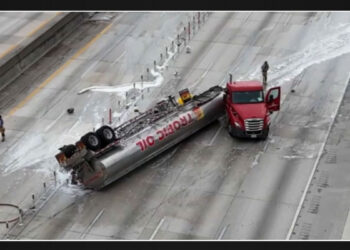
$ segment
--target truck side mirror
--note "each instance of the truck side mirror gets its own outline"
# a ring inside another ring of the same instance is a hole
[[[224,96],[223,97],[225,101],[229,95],[229,92],[227,88],[224,90]]]
[[[273,102],[274,99],[272,93],[269,97],[268,101],[269,103]]]

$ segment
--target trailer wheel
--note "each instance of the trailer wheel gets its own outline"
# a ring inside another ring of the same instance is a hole
[[[81,140],[85,145],[87,148],[93,151],[98,151],[101,147],[101,139],[95,134],[97,133],[89,132],[81,138]]]
[[[104,125],[106,126],[103,126],[96,131],[96,133],[99,137],[101,139],[102,143],[104,146],[116,140],[116,136],[114,131],[111,127]]]

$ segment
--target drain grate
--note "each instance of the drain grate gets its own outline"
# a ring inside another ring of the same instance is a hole
[[[318,179],[317,186],[320,187],[325,188],[329,186],[328,184],[329,174],[329,173],[325,171],[321,171],[320,176]]]
[[[332,148],[330,148],[326,151],[328,151],[326,155],[325,163],[330,164],[336,164],[337,160],[336,150],[333,146]]]
[[[307,211],[309,213],[316,214],[318,213],[320,204],[321,196],[317,195],[314,195],[311,200],[310,205]]]
[[[300,231],[298,239],[299,237],[299,239],[303,239],[305,240],[309,239],[312,225],[311,223],[303,223],[301,228]]]

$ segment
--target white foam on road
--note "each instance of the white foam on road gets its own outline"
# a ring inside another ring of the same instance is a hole
[[[268,86],[279,86],[286,82],[291,80],[297,76],[303,71],[310,66],[324,62],[348,53],[350,53],[350,24],[338,24],[336,27],[328,27],[327,33],[323,32],[322,36],[316,34],[314,38],[306,47],[295,53],[284,58],[270,61],[270,68],[268,74],[268,81],[272,84]],[[252,73],[247,73],[241,76],[236,80],[251,79],[261,79],[261,74],[260,67]]]
[[[136,98],[125,104],[128,106],[135,106],[138,101],[142,98],[141,91],[152,88],[161,87],[164,82],[164,77],[163,73],[167,68],[170,62],[173,58],[177,52],[168,51],[168,55],[165,59],[161,65],[156,65],[156,70],[151,68],[150,73],[154,79],[151,81],[142,82],[138,82],[119,84],[117,83],[113,86],[100,86],[102,85],[88,87],[83,89],[78,92],[78,94],[83,94],[89,92],[95,92],[110,93],[117,94],[122,100],[126,100],[126,94],[134,90],[140,91],[139,92]],[[118,124],[127,121],[134,113],[134,109],[128,109],[121,112],[114,111],[112,115],[114,121],[118,120]],[[95,118],[99,119],[98,118],[98,112],[95,112]],[[80,122],[75,123],[79,124]]]
[[[49,158],[55,161],[54,156],[57,152],[57,147],[65,143],[71,143],[80,138],[86,125],[87,116],[91,120],[91,124],[100,125],[101,119],[101,107],[108,100],[102,100],[98,103],[93,99],[87,98],[87,102],[81,116],[79,116],[75,124],[66,131],[65,135],[57,139],[57,135],[50,135],[45,137],[39,134],[25,135],[20,142],[26,141],[26,143],[16,143],[12,145],[2,160],[2,173],[7,174],[22,168],[31,167],[37,167],[49,174],[57,166],[57,162],[52,162]],[[282,84],[292,79],[308,67],[350,52],[350,24],[342,24],[334,27],[327,27],[328,32],[318,36],[303,49],[285,58],[270,62],[269,80],[275,84]],[[163,72],[167,67],[174,54],[170,52],[162,65],[156,67],[156,70],[152,69],[150,71],[155,80],[151,81],[145,81],[142,86],[141,82],[136,82],[135,88],[139,90],[148,88],[161,87],[164,82]],[[116,94],[120,97],[125,99],[125,92],[129,91],[133,89],[133,83],[116,83],[115,86],[94,86],[81,90],[80,93],[88,93],[92,95],[93,92],[112,93]],[[113,117],[120,118],[120,123],[129,118],[132,111],[130,109],[119,112],[113,111]],[[260,78],[260,67],[254,71],[241,76],[239,79]],[[47,128],[48,133],[58,119],[56,119],[54,123],[50,124]],[[134,104],[141,98],[140,94],[139,97],[128,105]],[[139,58],[135,56],[133,61]],[[146,45],[141,49],[146,49]],[[66,177],[62,175],[62,180]]]
[[[133,85],[135,84],[135,89],[144,89],[142,88],[153,86],[152,83],[154,82],[136,82],[134,83],[118,84],[115,86],[94,86],[82,89],[82,90],[78,92],[78,94],[82,94],[88,92],[88,91],[95,92],[114,93],[121,93],[125,94],[125,92],[129,91],[133,89],[134,89]],[[143,85],[143,87],[140,86]],[[124,96],[126,95],[121,95]]]
[[[269,82],[269,87],[280,86],[298,76],[306,69],[314,64],[318,64],[345,54],[350,53],[350,24],[339,24],[333,27],[329,27],[328,23],[317,27],[322,27],[328,30],[325,36],[325,32],[320,32],[319,35],[315,35],[314,40],[301,50],[293,54],[274,62],[275,61],[270,61],[270,68],[268,76]],[[237,81],[251,79],[261,79],[261,74],[260,67],[252,72],[254,73],[248,72],[238,77]],[[286,159],[305,158],[310,159],[316,157],[312,154],[308,155],[286,155],[282,157]],[[259,152],[255,157],[255,159],[251,166],[252,168],[258,165],[262,152]],[[318,127],[315,125],[310,125],[313,127]]]
[[[310,159],[314,158],[314,154],[309,154],[311,155],[305,155],[307,156],[301,155],[284,155],[283,158],[286,159]]]
[[[251,166],[251,168],[253,168],[259,164],[259,160],[261,156],[262,156],[264,152],[261,151],[257,154],[256,154],[253,162]]]
[[[161,86],[164,81],[164,78],[162,73],[166,68],[173,57],[175,53],[169,52],[168,53],[168,57],[164,62],[163,64],[159,66],[157,64],[156,69],[157,67],[158,71],[156,71],[153,69],[150,70],[151,75],[155,78],[153,81],[140,82],[126,83],[123,84],[117,83],[113,86],[100,86],[102,85],[93,86],[86,88],[83,89],[78,92],[78,94],[82,94],[90,91],[93,92],[116,93],[120,93],[122,97],[125,97],[125,92],[127,92],[133,89],[143,90],[144,89],[150,88],[157,87]]]
[[[2,161],[3,167],[1,170],[1,174],[5,176],[15,171],[25,168],[30,168],[42,173],[45,173],[46,176],[52,176],[54,171],[57,171],[57,163],[54,157],[57,153],[57,143],[63,143],[63,141],[71,141],[71,137],[62,136],[58,139],[44,134],[25,134],[21,140],[14,144],[10,148],[3,156]],[[63,178],[65,177],[58,175],[58,182],[61,176]],[[22,150],[18,150],[19,147]]]
[[[53,171],[57,171],[57,181],[61,183],[67,179],[69,173],[58,172],[58,164],[53,156],[58,153],[58,147],[62,145],[71,143],[79,139],[82,134],[100,126],[103,115],[108,114],[108,107],[111,106],[109,98],[100,99],[93,96],[93,92],[100,92],[116,94],[120,98],[125,100],[125,93],[133,90],[133,83],[128,83],[122,84],[116,83],[115,86],[94,86],[81,90],[79,94],[90,92],[89,93],[86,104],[74,124],[58,137],[52,130],[65,112],[60,115],[44,129],[44,134],[26,132],[21,140],[11,145],[9,149],[1,158],[1,174],[6,175],[18,170],[28,168],[44,173],[48,176],[52,175]],[[126,63],[130,63],[134,65],[139,60],[139,56],[143,55],[146,51],[150,51],[150,46],[157,47],[154,42],[151,35],[146,35],[144,38],[131,41],[135,43],[129,43],[124,52],[114,62],[116,62],[126,55],[128,59]],[[153,81],[137,82],[135,88],[138,90],[159,87],[163,84],[164,80],[163,72],[168,66],[169,62],[173,59],[175,53],[168,51],[168,54],[160,66],[156,66],[156,70],[151,69],[149,73],[153,76]],[[154,33],[155,37],[173,40],[169,37],[174,37],[181,27],[178,24],[183,15],[178,15],[170,12],[167,19],[160,26],[161,28]],[[113,118],[121,118],[120,122],[130,118],[131,109],[120,112],[113,111]],[[127,105],[133,105],[142,97],[139,94],[138,97]],[[91,70],[98,63],[93,63],[84,74]],[[135,50],[134,44],[141,46],[139,50]],[[184,13],[185,17],[191,14]],[[103,55],[108,54],[107,50]],[[141,53],[131,53],[137,51]],[[104,109],[102,115],[101,108]]]
[[[85,188],[77,185],[67,184],[69,185],[63,185],[60,190],[64,193],[70,195],[70,196],[79,197],[83,196],[92,192],[94,191],[87,189],[83,189]],[[70,178],[70,176],[66,177],[69,178]],[[67,174],[69,175],[68,172]]]

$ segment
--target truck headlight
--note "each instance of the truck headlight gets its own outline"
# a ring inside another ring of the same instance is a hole
[[[234,123],[236,127],[242,128],[241,127],[241,125],[237,122],[235,121]]]

